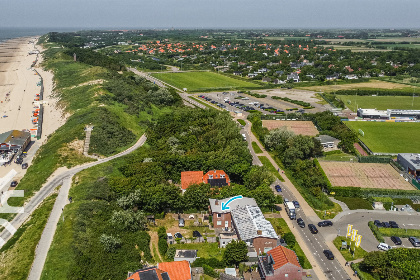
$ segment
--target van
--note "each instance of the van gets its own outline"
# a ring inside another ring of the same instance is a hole
[[[185,222],[183,218],[180,218],[179,221],[179,227],[184,227],[185,226]]]
[[[246,141],[246,135],[244,134],[242,134],[243,139]]]

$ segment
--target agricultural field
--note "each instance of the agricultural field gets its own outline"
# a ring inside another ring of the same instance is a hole
[[[299,89],[303,89],[307,90],[316,91],[326,92],[327,93],[340,90],[366,89],[403,89],[410,88],[410,86],[408,85],[401,84],[388,82],[380,80],[370,80],[369,82],[353,83],[344,84],[330,85],[315,86],[305,87],[299,87]]]
[[[385,122],[363,121],[349,121],[344,123],[350,128],[356,132],[360,129],[364,132],[364,136],[359,135],[359,138],[375,153],[391,153],[395,154],[400,153],[416,153],[419,151],[419,147],[417,139],[420,139],[420,123],[408,122]]]
[[[354,112],[356,112],[357,108],[374,109],[382,110],[391,109],[402,109],[407,110],[411,109],[418,110],[420,109],[420,97],[400,96],[366,96],[338,95],[338,98],[342,100],[347,107]]]
[[[329,180],[333,186],[344,187],[378,188],[383,189],[415,190],[413,186],[407,182],[400,175],[390,164],[370,163],[331,162],[320,161],[319,162]]]
[[[317,129],[311,121],[292,121],[270,120],[262,120],[262,124],[264,128],[265,126],[268,130],[277,129],[275,128],[285,127],[296,134],[306,135],[311,136],[315,136],[319,134],[318,130]]]
[[[215,73],[209,72],[181,72],[179,73],[156,73],[152,74],[152,76],[176,87],[180,89],[187,88],[188,92],[200,91],[217,90],[224,89],[247,88],[256,88],[261,87],[254,83],[237,79],[232,78]]]

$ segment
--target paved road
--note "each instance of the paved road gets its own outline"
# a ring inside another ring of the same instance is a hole
[[[83,170],[94,166],[128,154],[135,150],[144,144],[147,138],[145,135],[142,135],[138,141],[132,146],[126,150],[120,153],[98,161],[85,164],[75,167],[66,171],[52,179],[50,182],[45,185],[25,204],[24,209],[24,213],[17,214],[16,217],[9,223],[17,230],[26,220],[45,198],[58,186],[62,184],[64,179],[68,177],[71,177],[75,174]],[[0,241],[8,242],[12,235],[8,230],[3,230],[0,234]]]
[[[376,247],[379,243],[376,239],[368,226],[368,221],[380,220],[381,222],[388,221],[396,221],[401,228],[412,229],[420,229],[420,213],[416,212],[396,212],[380,210],[353,210],[343,212],[336,216],[332,221],[334,222],[334,226],[326,231],[325,238],[328,240],[335,238],[340,230],[340,235],[344,236],[348,224],[352,224],[355,229],[359,230],[358,234],[362,235],[361,247],[368,252],[378,250]],[[412,247],[406,238],[402,238],[403,244],[406,247]],[[388,245],[393,246],[393,242],[389,242]]]

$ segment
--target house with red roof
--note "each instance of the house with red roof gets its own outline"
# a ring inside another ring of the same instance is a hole
[[[181,186],[183,193],[190,185],[203,183],[212,185],[210,187],[220,187],[230,185],[230,180],[228,175],[222,170],[212,170],[203,175],[203,171],[185,171],[181,172]]]
[[[185,171],[181,172],[181,186],[183,193],[190,185],[203,183],[203,171]]]
[[[190,265],[188,261],[175,261],[173,262],[168,262],[158,263],[157,268],[156,266],[142,269],[138,270],[135,272],[130,274],[126,280],[192,280],[192,276],[191,269]]]
[[[278,280],[301,279],[306,276],[306,272],[303,272],[303,268],[302,268],[294,251],[280,245],[269,251],[265,255],[258,258],[258,265],[260,274],[262,280]]]

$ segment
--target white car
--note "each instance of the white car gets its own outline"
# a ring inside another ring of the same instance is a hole
[[[383,243],[378,243],[380,244],[376,247],[379,249],[384,251],[388,251],[388,250],[392,249],[391,246],[387,245],[389,244]]]

